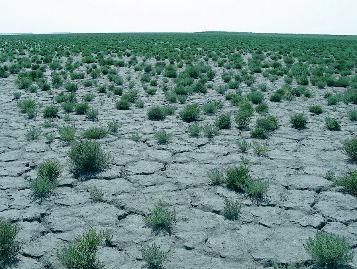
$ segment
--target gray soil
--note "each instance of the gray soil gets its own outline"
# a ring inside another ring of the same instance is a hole
[[[342,87],[321,90],[311,86],[314,98],[299,97],[294,100],[277,103],[268,102],[270,114],[277,116],[279,120],[279,127],[267,141],[257,140],[259,144],[266,143],[269,150],[266,156],[258,156],[251,147],[246,154],[240,152],[237,141],[243,138],[253,143],[248,131],[240,131],[234,126],[229,130],[223,130],[212,141],[205,138],[190,138],[186,131],[188,124],[179,119],[178,112],[184,105],[178,104],[176,113],[160,122],[149,121],[146,114],[149,107],[165,103],[162,91],[150,97],[138,86],[145,108],[141,109],[134,106],[128,111],[116,110],[114,104],[116,98],[95,92],[97,98],[90,104],[99,109],[99,122],[88,121],[85,116],[71,115],[72,122],[64,122],[62,111],[53,128],[42,128],[42,136],[37,141],[27,141],[25,135],[30,126],[42,126],[45,121],[40,113],[35,120],[28,120],[19,112],[12,94],[16,91],[15,76],[0,80],[0,217],[17,222],[21,228],[18,238],[22,245],[16,269],[62,268],[56,254],[65,244],[91,227],[100,230],[109,230],[113,236],[111,247],[100,247],[98,257],[108,269],[143,268],[145,264],[141,255],[141,249],[148,244],[155,242],[169,254],[165,267],[169,269],[207,269],[272,268],[272,264],[296,264],[309,266],[311,258],[305,252],[303,244],[319,230],[346,236],[354,247],[354,259],[351,265],[357,268],[357,198],[344,192],[324,176],[331,170],[337,176],[342,176],[350,169],[356,168],[342,151],[342,141],[357,133],[357,125],[348,119],[347,111],[352,107],[341,102],[335,106],[328,106],[322,95],[328,91],[343,91]],[[70,170],[67,154],[69,146],[59,139],[57,127],[74,123],[78,133],[91,126],[106,126],[110,120],[117,120],[121,125],[118,135],[110,135],[100,141],[103,147],[112,157],[111,165],[107,170],[86,181],[76,180]],[[222,186],[211,186],[206,173],[214,168],[223,169],[240,164],[242,156],[248,160],[252,175],[269,183],[268,192],[263,202],[256,203],[243,194],[233,192]],[[40,203],[33,200],[28,179],[35,178],[37,165],[45,160],[53,158],[59,160],[64,168],[58,187],[50,198]],[[176,221],[171,235],[162,233],[156,236],[144,223],[144,217],[160,199],[169,204],[176,214]],[[204,104],[208,99],[221,100],[226,104],[219,112],[235,112],[237,108],[232,107],[224,97],[212,89],[206,95],[196,94],[189,97],[188,102]],[[240,216],[237,221],[226,220],[223,215],[224,202],[226,197],[240,200],[242,205]],[[307,129],[301,130],[292,129],[288,116],[299,111],[308,115]],[[341,131],[331,132],[324,127],[325,116],[337,117],[341,122]],[[158,145],[153,134],[159,130],[165,130],[173,136],[169,145]],[[40,91],[36,93],[24,93],[44,105],[52,103],[50,94]],[[104,191],[104,202],[95,203],[90,200],[89,191],[94,185]],[[320,115],[309,114],[308,106],[316,103],[323,105],[324,113]],[[202,115],[200,124],[212,123],[217,117]],[[51,144],[46,141],[44,133],[53,133],[56,137]],[[79,87],[78,96],[95,89]],[[138,133],[142,138],[137,143],[131,139],[132,135]],[[134,71],[120,68],[120,73],[131,73],[136,80]],[[218,69],[214,84],[222,84]],[[274,89],[283,84],[280,80],[270,85]]]

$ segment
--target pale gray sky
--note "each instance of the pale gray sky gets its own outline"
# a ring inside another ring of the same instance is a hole
[[[0,20],[0,33],[27,32],[41,33],[48,32],[182,32],[217,30],[244,32],[306,33],[339,34],[357,34],[357,0],[221,0],[0,0],[1,11]]]

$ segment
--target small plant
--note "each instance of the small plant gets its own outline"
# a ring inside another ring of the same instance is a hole
[[[246,190],[246,184],[247,186],[249,180],[251,180],[248,167],[244,165],[240,165],[240,166],[227,169],[226,172],[226,183],[228,188],[234,190],[234,191],[243,192]]]
[[[231,118],[230,114],[226,113],[227,114],[222,114],[216,119],[215,124],[219,129],[230,129],[231,127]]]
[[[302,129],[306,128],[307,121],[306,116],[302,113],[296,113],[290,117],[290,121],[293,127],[293,128],[298,129]]]
[[[137,142],[141,141],[142,138],[141,137],[139,133],[135,132],[130,135],[130,139],[135,142]]]
[[[20,99],[21,95],[21,92],[14,92],[13,95],[14,99],[16,100]]]
[[[157,106],[150,108],[147,114],[148,115],[148,119],[151,120],[155,121],[164,120],[166,116],[166,114],[164,108]]]
[[[340,123],[335,119],[330,117],[326,117],[328,118],[325,118],[325,125],[328,130],[335,131],[340,131],[341,129]]]
[[[268,105],[265,103],[262,103],[258,104],[255,108],[256,112],[260,114],[268,113],[269,109]]]
[[[356,161],[357,161],[357,138],[353,138],[345,140],[343,144],[343,148],[345,152],[349,157],[351,160]]]
[[[39,165],[37,168],[37,173],[38,177],[43,178],[45,178],[53,182],[56,181],[61,174],[62,170],[60,163],[56,160],[47,160]]]
[[[39,139],[40,136],[42,132],[41,129],[33,126],[31,126],[30,129],[29,128],[26,134],[26,137],[27,141],[33,141]]]
[[[60,139],[66,142],[70,142],[74,141],[76,132],[76,128],[71,126],[66,126],[59,129],[59,131]]]
[[[78,89],[78,85],[74,83],[66,83],[65,85],[65,89],[70,92],[76,92]]]
[[[142,250],[142,256],[144,261],[146,262],[147,266],[148,269],[162,269],[164,263],[167,258],[167,254],[165,252],[161,251],[159,247],[155,244],[151,244],[153,245],[148,246]]]
[[[208,138],[209,139],[211,139],[217,135],[218,135],[219,131],[217,127],[214,125],[207,125],[203,127],[203,130],[204,136]]]
[[[342,186],[343,187],[350,193],[357,196],[357,170],[352,170],[354,171],[349,171],[345,176],[337,180],[336,183],[338,186]]]
[[[78,115],[84,115],[88,112],[89,108],[89,107],[88,103],[77,103],[75,106],[75,110]]]
[[[240,150],[242,153],[246,153],[248,150],[250,145],[249,142],[248,142],[245,140],[240,140],[242,141],[238,141],[238,146]]]
[[[102,244],[103,238],[103,234],[99,233],[92,229],[90,229],[81,236],[78,237],[66,247],[58,253],[58,257],[62,264],[64,266],[69,269],[99,269],[104,267],[98,260],[96,256],[97,251],[100,244]]]
[[[108,134],[106,129],[99,127],[91,127],[83,132],[83,137],[89,139],[100,139],[106,137],[107,135]]]
[[[261,200],[266,192],[268,187],[267,183],[259,180],[254,179],[250,176],[248,167],[245,165],[240,165],[240,166],[227,169],[226,172],[226,184],[228,188],[238,192],[243,192],[248,194],[252,198],[256,200]]]
[[[107,127],[108,131],[110,134],[114,134],[118,133],[119,128],[120,126],[118,122],[116,121],[110,121],[109,123],[108,121]]]
[[[97,109],[92,108],[88,110],[86,114],[87,118],[92,121],[94,121],[98,120],[98,115],[99,113]]]
[[[180,116],[183,121],[187,122],[191,123],[189,122],[197,121],[199,117],[200,110],[198,105],[196,104],[188,104],[190,105],[186,105],[184,109],[180,112]]]
[[[208,102],[202,106],[202,108],[205,114],[211,114],[211,115],[216,113],[218,109],[222,108],[223,105],[221,101],[210,101]]]
[[[86,94],[82,97],[82,100],[85,102],[90,102],[94,100],[95,96],[93,93],[88,93]]]
[[[193,123],[188,126],[187,131],[190,137],[199,137],[200,135],[200,131],[201,131],[200,127],[197,123]]]
[[[253,91],[252,91],[247,95],[249,96],[247,96],[250,101],[254,104],[261,104],[263,102],[264,98],[264,96],[262,92],[255,90]]]
[[[168,144],[171,137],[171,135],[167,133],[167,132],[163,130],[164,131],[159,131],[155,133],[155,137],[158,143],[158,144],[162,145],[164,144]]]
[[[30,181],[30,188],[32,192],[32,195],[34,199],[42,201],[44,199],[50,196],[50,195],[55,188],[56,186],[56,182],[54,182],[48,179],[49,178],[38,177]]]
[[[239,201],[235,201],[230,199],[227,199],[226,197],[225,202],[223,214],[226,219],[231,220],[237,220],[239,217],[240,209],[241,207]]]
[[[353,109],[355,110],[351,110],[348,112],[348,116],[351,121],[357,121],[357,109]]]
[[[318,115],[323,113],[323,111],[320,105],[312,105],[309,107],[309,111],[314,114]]]
[[[31,99],[26,99],[18,101],[17,105],[20,109],[21,113],[26,114],[28,115],[26,116],[30,119],[34,118],[36,115],[37,105],[35,101]]]
[[[16,237],[19,231],[18,226],[8,221],[0,219],[0,267],[3,268],[15,261],[17,255],[20,249],[20,244],[16,241]]]
[[[305,245],[305,249],[312,258],[315,264],[324,268],[329,268],[334,269],[340,268],[346,265],[352,260],[353,255],[351,246],[344,237],[324,232],[318,232],[313,238],[309,238]]]
[[[146,226],[150,227],[153,231],[153,232],[157,233],[161,231],[165,231],[170,234],[171,234],[172,226],[175,221],[175,216],[174,212],[169,209],[167,205],[160,201],[154,208],[150,213],[150,214],[146,216],[144,220],[146,225]]]
[[[238,129],[246,129],[249,125],[250,121],[254,111],[252,105],[246,100],[242,100],[239,104],[239,111],[237,115],[236,113],[235,119]]]
[[[213,185],[219,185],[223,184],[225,180],[224,177],[224,173],[221,171],[217,169],[210,170],[207,174],[209,181],[210,184]]]
[[[259,156],[267,156],[268,150],[269,150],[267,145],[263,144],[255,143],[253,144],[254,152]]]
[[[58,115],[58,107],[53,105],[49,105],[51,106],[46,106],[43,111],[43,117],[46,118],[56,118]]]
[[[116,109],[121,110],[129,110],[130,108],[130,102],[126,99],[122,97],[122,98],[118,100],[115,104]]]
[[[68,154],[73,166],[74,173],[78,175],[82,174],[95,173],[103,170],[108,167],[110,158],[109,155],[104,152],[101,148],[99,143],[90,141],[79,141],[81,142],[74,143],[71,147]]]
[[[103,202],[104,200],[104,194],[103,190],[100,189],[96,187],[94,187],[90,189],[89,193],[90,195],[90,199],[94,202]]]

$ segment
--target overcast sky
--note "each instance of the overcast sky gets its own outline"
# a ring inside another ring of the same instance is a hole
[[[245,32],[303,33],[342,34],[357,34],[357,0],[0,0],[1,11],[0,20],[0,33],[31,32],[35,33],[58,32],[186,32],[215,30]]]

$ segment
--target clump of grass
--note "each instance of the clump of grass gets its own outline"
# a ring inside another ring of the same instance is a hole
[[[38,177],[30,181],[30,188],[32,192],[32,195],[34,199],[42,201],[44,199],[50,196],[50,195],[56,187],[57,184],[47,178]]]
[[[268,113],[269,109],[268,105],[265,103],[261,103],[259,104],[255,107],[255,111],[260,114]]]
[[[199,117],[200,110],[198,105],[196,104],[188,104],[190,105],[186,105],[184,109],[180,112],[180,116],[183,121],[187,122],[191,123],[189,122],[197,121]]]
[[[175,221],[175,216],[174,212],[170,210],[166,204],[160,201],[144,219],[146,226],[150,227],[153,231],[153,232],[157,233],[161,231],[165,231],[170,234],[172,230],[172,226]]]
[[[187,131],[190,137],[199,137],[200,135],[201,128],[200,127],[197,123],[193,123],[188,126]]]
[[[328,130],[335,131],[340,131],[341,129],[340,123],[334,118],[328,117],[326,118],[325,119],[325,125]]]
[[[320,105],[313,105],[309,106],[309,111],[314,114],[318,115],[323,113],[323,111]]]
[[[71,126],[66,126],[59,129],[59,131],[60,139],[66,142],[70,142],[74,141],[76,132],[76,128]]]
[[[278,122],[277,118],[271,115],[270,115],[263,118],[259,118],[256,122],[256,125],[254,129],[250,132],[253,139],[254,138],[264,139],[268,138],[269,133],[277,129],[278,127]]]
[[[36,115],[36,113],[37,105],[35,101],[31,99],[26,99],[18,101],[17,105],[20,109],[21,113],[26,114],[28,115],[26,116],[30,119],[34,118]]]
[[[149,120],[157,121],[165,119],[166,115],[164,108],[163,108],[159,106],[155,106],[151,108],[148,111],[147,115]]]
[[[253,179],[250,175],[248,167],[245,165],[240,165],[240,166],[227,169],[225,173],[225,178],[226,178],[225,182],[228,188],[235,191],[247,193],[251,198],[258,200],[262,199],[267,190],[267,184],[259,180]]]
[[[108,133],[106,129],[101,127],[91,127],[84,131],[82,134],[83,137],[89,139],[100,139],[106,137]]]
[[[70,92],[76,92],[78,89],[78,85],[74,83],[66,83],[65,85],[65,89]]]
[[[252,116],[254,112],[254,110],[251,104],[247,100],[243,100],[239,102],[239,111],[237,115],[236,113],[235,119],[238,129],[246,129],[248,126],[250,122]]]
[[[82,97],[82,100],[85,102],[90,102],[94,100],[95,96],[93,93],[88,93],[86,94]]]
[[[107,127],[108,131],[110,134],[114,134],[118,133],[119,128],[120,126],[118,122],[116,121],[110,121],[109,123],[108,121]]]
[[[357,121],[357,109],[353,109],[355,110],[351,110],[348,112],[348,116],[351,121]]]
[[[52,181],[56,181],[60,175],[62,171],[62,168],[58,160],[47,160],[39,165],[37,168],[37,173],[38,177],[50,179],[48,180]]]
[[[117,100],[117,102],[115,104],[116,109],[121,110],[129,110],[130,108],[130,102],[126,99],[122,97],[121,99]]]
[[[231,220],[237,220],[239,217],[240,209],[241,207],[239,201],[228,199],[226,197],[225,202],[223,214],[226,219]]]
[[[224,174],[221,170],[217,169],[210,170],[207,174],[209,181],[210,184],[213,185],[220,185],[224,183],[225,181]]]
[[[72,144],[68,154],[70,159],[73,166],[73,170],[76,175],[95,173],[103,170],[108,167],[110,159],[109,155],[104,152],[101,147],[99,143],[85,140],[86,141],[80,141],[76,143]]]
[[[218,136],[219,130],[215,125],[208,125],[210,124],[203,126],[203,130],[204,136],[208,138],[209,139],[211,139],[214,138],[217,134]]]
[[[160,250],[160,248],[155,244],[151,244],[153,245],[148,246],[142,250],[142,256],[144,261],[146,262],[147,266],[148,269],[162,269],[163,267],[163,265],[167,258],[167,253],[164,252]]]
[[[98,117],[99,113],[97,109],[92,108],[88,110],[86,114],[86,116],[89,120],[94,121],[98,120]]]
[[[231,127],[231,115],[227,113],[223,113],[225,114],[222,114],[216,119],[215,124],[219,129],[230,129]]]
[[[155,133],[155,137],[158,143],[159,144],[161,145],[168,144],[170,140],[171,136],[171,134],[170,134],[163,130],[164,131],[159,131]]]
[[[37,178],[30,182],[30,188],[33,193],[33,197],[41,201],[49,196],[56,187],[58,178],[62,172],[62,168],[60,164],[57,160],[47,160],[39,165],[37,168]]]
[[[251,91],[248,95],[249,96],[247,96],[250,101],[254,104],[261,104],[263,102],[264,98],[264,97],[263,93],[257,90],[253,90],[255,91]]]
[[[302,129],[306,128],[307,120],[307,119],[304,113],[296,113],[290,117],[290,121],[292,125],[293,128],[298,129]]]
[[[58,257],[63,266],[69,269],[78,269],[82,268],[91,269],[99,269],[103,268],[103,264],[97,259],[96,255],[98,248],[102,243],[103,239],[103,234],[99,233],[92,229],[90,229],[81,236],[78,237],[72,242],[58,253]]]
[[[135,132],[130,135],[130,139],[135,142],[138,142],[142,140],[142,139],[141,135],[137,132]]]
[[[78,115],[84,115],[88,112],[89,108],[89,107],[88,103],[77,103],[75,106],[75,110]]]
[[[242,153],[246,153],[248,150],[250,146],[250,143],[245,140],[241,140],[237,142],[238,144],[239,149]]]
[[[42,132],[41,129],[33,126],[31,126],[28,130],[26,134],[26,137],[27,141],[33,141],[39,139],[40,136]]]
[[[349,157],[351,160],[356,161],[357,161],[357,138],[353,138],[345,140],[343,144],[343,148],[345,152]]]
[[[104,194],[103,190],[100,189],[95,186],[96,187],[94,187],[89,190],[90,198],[93,202],[103,202],[104,200]]]
[[[347,191],[352,194],[357,196],[357,170],[351,170],[353,171],[349,171],[344,177],[340,178],[336,181],[336,185],[344,187],[346,191]]]
[[[324,232],[318,232],[313,238],[309,238],[305,245],[305,249],[312,258],[315,264],[323,268],[341,268],[347,265],[352,259],[353,255],[351,246],[344,237]]]
[[[46,106],[43,111],[43,117],[46,118],[56,118],[58,115],[58,107],[54,105],[48,105],[50,106]]]
[[[210,101],[208,102],[202,106],[202,108],[205,114],[214,114],[216,113],[218,109],[222,108],[223,105],[221,101]]]
[[[268,150],[268,146],[264,144],[254,143],[253,146],[255,154],[257,154],[259,156],[267,156]]]
[[[8,221],[0,219],[0,268],[4,268],[9,265],[16,260],[16,257],[20,249],[20,244],[16,241],[16,237],[19,231],[18,226]]]

